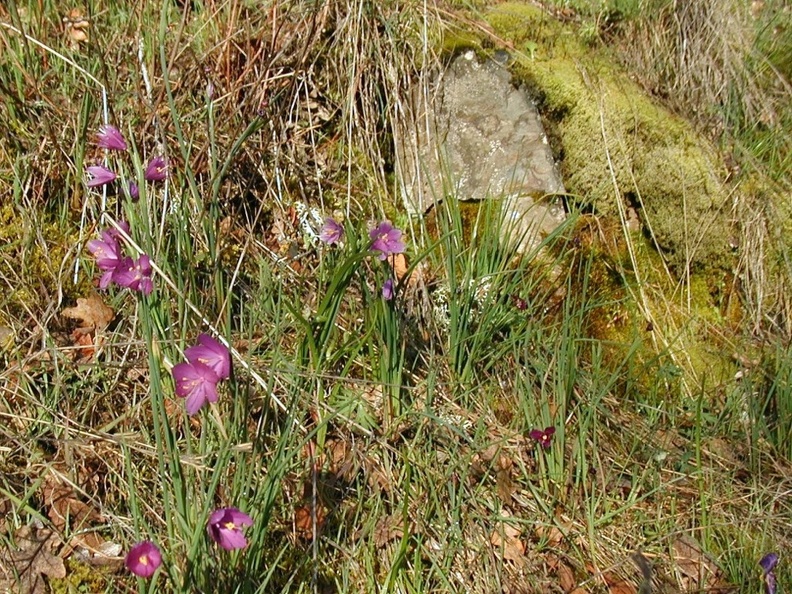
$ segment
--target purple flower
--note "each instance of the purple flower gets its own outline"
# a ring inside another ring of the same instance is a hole
[[[208,367],[213,370],[219,380],[227,379],[230,375],[231,364],[230,355],[228,348],[207,334],[203,333],[198,336],[198,345],[185,349],[185,355],[189,363],[193,364],[198,363]]]
[[[393,298],[394,294],[394,284],[393,279],[387,279],[384,283],[382,287],[382,295],[385,300],[389,301]]]
[[[90,240],[86,246],[88,251],[93,255],[96,260],[97,265],[104,273],[100,280],[99,287],[102,289],[106,289],[113,280],[113,276],[117,271],[123,260],[119,243],[119,239],[121,239],[121,232],[117,229],[112,227],[101,232],[101,240]],[[128,223],[123,221],[118,223],[118,226],[124,233],[128,234],[130,229]]]
[[[117,227],[111,227],[107,229],[107,233],[116,239],[122,239],[121,230],[127,235],[131,234],[130,233],[130,227],[128,222],[124,221],[117,222]]]
[[[100,148],[111,150],[123,151],[127,150],[127,145],[119,130],[113,126],[107,125],[101,126],[97,135],[98,142],[97,143]]]
[[[144,175],[144,179],[148,181],[163,181],[167,176],[167,169],[168,165],[166,159],[160,155],[152,159],[147,166]]]
[[[136,261],[130,257],[126,257],[121,260],[112,275],[112,281],[123,287],[142,292],[145,295],[149,295],[153,289],[153,284],[151,278],[152,268],[149,256],[143,253]]]
[[[139,189],[137,183],[133,182],[129,182],[128,191],[130,198],[133,202],[138,202],[139,198]]]
[[[162,563],[161,553],[156,545],[149,541],[143,541],[134,545],[127,554],[125,560],[125,564],[129,571],[138,576],[144,578],[148,578],[152,576]]]
[[[556,431],[555,427],[550,426],[543,430],[537,430],[539,429],[532,430],[529,434],[529,436],[540,444],[540,446],[546,449],[550,448],[552,442],[552,438]]]
[[[767,594],[775,594],[777,589],[777,582],[774,570],[779,560],[779,555],[776,553],[767,553],[759,562],[759,563],[763,570],[764,575],[765,587]]]
[[[117,177],[115,173],[103,165],[87,166],[87,172],[91,178],[86,182],[89,188],[99,187],[114,181]]]
[[[401,253],[405,251],[405,246],[401,239],[402,235],[402,231],[393,227],[388,220],[382,222],[368,233],[373,241],[371,248],[374,251],[379,252],[379,259],[384,260],[390,255]]]
[[[99,268],[104,271],[115,270],[121,258],[119,245],[115,235],[109,229],[101,233],[102,240],[90,240],[87,244],[87,249],[95,258]]]
[[[521,311],[527,310],[528,305],[526,300],[522,298],[517,295],[513,295],[511,296],[515,308]]]
[[[225,550],[241,549],[247,547],[247,541],[241,530],[241,527],[253,525],[252,519],[246,514],[235,508],[225,508],[214,511],[210,516],[207,529],[211,538]]]
[[[216,386],[219,379],[214,370],[203,363],[197,362],[191,363],[178,363],[173,367],[172,372],[175,383],[175,389],[177,396],[186,398],[186,410],[189,415],[195,414],[208,402],[216,402],[218,398]]]
[[[325,221],[324,225],[321,230],[319,235],[319,239],[326,244],[331,245],[336,243],[341,240],[344,234],[344,229],[342,225],[333,219],[328,217]]]

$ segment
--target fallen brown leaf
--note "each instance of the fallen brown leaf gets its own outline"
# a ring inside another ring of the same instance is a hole
[[[75,8],[69,11],[68,15],[63,17],[62,22],[70,42],[71,49],[75,50],[79,49],[79,44],[88,41],[88,30],[90,26],[90,22],[83,16],[80,10]]]
[[[393,254],[389,260],[393,270],[395,277],[397,281],[401,282],[406,274],[409,268],[407,260],[404,254]]]
[[[683,535],[676,540],[673,545],[674,560],[681,574],[680,584],[685,591],[693,592],[697,591],[718,592],[727,592],[731,589],[724,579],[722,571],[711,556],[703,550],[699,544],[691,538]]]
[[[93,507],[79,500],[73,488],[62,482],[55,475],[51,475],[45,480],[42,490],[44,504],[49,507],[48,516],[58,532],[65,532],[67,527],[76,531],[85,529],[89,524],[94,522],[99,523],[104,521],[102,515]]]
[[[507,455],[501,454],[498,458],[496,469],[496,484],[498,495],[504,503],[510,503],[515,489],[511,477],[511,470],[513,465],[513,461]]]
[[[576,581],[573,570],[567,565],[562,562],[556,567],[556,575],[559,581],[559,584],[564,591],[565,592],[569,593],[576,590]]]
[[[76,307],[64,308],[61,313],[65,316],[77,320],[80,324],[82,328],[100,330],[104,330],[115,317],[114,311],[104,303],[100,295],[93,293],[85,298],[77,298],[77,303]]]
[[[490,541],[497,553],[501,554],[503,559],[511,561],[520,566],[525,565],[527,561],[524,555],[525,551],[525,545],[521,539],[521,530],[517,527],[506,522],[501,522],[498,528],[491,533],[490,537]]]
[[[373,536],[373,540],[376,546],[380,548],[392,541],[402,539],[404,535],[404,523],[400,515],[392,515],[381,518],[378,522],[374,530]]]
[[[100,552],[105,544],[105,539],[96,532],[88,530],[96,524],[103,523],[105,520],[101,513],[92,506],[81,501],[72,487],[61,481],[54,475],[49,475],[42,486],[42,494],[45,505],[49,507],[47,514],[56,530],[62,534],[68,533],[72,535],[60,557],[67,558],[72,551],[77,549],[86,551],[91,557],[96,553]]]
[[[534,529],[534,535],[537,540],[545,540],[548,547],[557,547],[563,540],[564,536],[560,529],[554,525],[550,526],[540,525]]]
[[[636,588],[630,583],[610,573],[605,572],[602,576],[606,583],[610,594],[637,594]]]
[[[17,531],[13,540],[16,545],[16,550],[0,549],[0,592],[14,592],[18,594],[46,594],[47,588],[44,577],[61,579],[66,577],[66,569],[62,558],[53,553],[60,543],[58,536],[50,529],[24,526]]]
[[[311,506],[305,505],[295,509],[294,518],[294,525],[295,531],[298,537],[303,540],[313,540],[314,530],[314,518],[311,510]],[[316,506],[316,533],[319,534],[325,525],[327,517],[327,510],[320,504]]]

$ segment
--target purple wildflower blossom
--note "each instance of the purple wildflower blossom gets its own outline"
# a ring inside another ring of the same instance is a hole
[[[390,301],[394,296],[394,284],[393,279],[388,278],[384,283],[382,287],[382,296],[386,301]]]
[[[324,225],[321,230],[318,238],[323,242],[329,245],[335,244],[341,240],[344,234],[344,227],[332,218],[327,217],[325,220]]]
[[[198,336],[198,345],[190,347],[185,350],[185,356],[190,364],[198,363],[202,364],[213,370],[219,380],[227,379],[230,375],[231,364],[230,355],[228,348],[207,334],[203,333]]]
[[[152,576],[162,563],[161,553],[156,545],[149,541],[142,541],[133,546],[125,557],[125,564],[128,570],[139,577],[148,578]]]
[[[384,260],[391,255],[401,253],[405,251],[405,244],[401,241],[402,231],[393,227],[389,221],[383,221],[375,228],[368,233],[373,241],[371,248],[374,251],[379,252],[379,259]]]
[[[556,431],[555,427],[550,426],[543,430],[537,430],[539,429],[532,430],[529,434],[530,437],[539,443],[542,448],[547,449],[551,447],[552,442],[552,438]]]
[[[107,288],[113,279],[113,275],[121,262],[121,256],[120,247],[116,238],[112,231],[114,229],[101,232],[102,240],[92,240],[87,243],[87,249],[93,255],[100,270],[104,272],[100,280],[99,287],[103,289]]]
[[[128,187],[128,191],[130,198],[132,202],[139,202],[139,188],[136,182],[130,182]]]
[[[106,230],[110,235],[116,239],[122,239],[121,230],[124,234],[129,235],[130,233],[130,227],[128,222],[124,221],[117,222],[117,227],[111,227]]]
[[[97,143],[99,147],[110,150],[123,151],[127,150],[127,145],[122,135],[118,129],[110,125],[101,126],[97,135]]]
[[[208,402],[217,402],[218,395],[216,386],[219,378],[213,369],[200,362],[186,362],[175,365],[171,371],[175,382],[175,391],[178,396],[186,398],[186,410],[189,415],[195,414]]]
[[[129,257],[123,258],[116,268],[112,275],[112,279],[117,285],[141,292],[145,295],[149,295],[153,289],[153,283],[151,279],[152,268],[149,256],[143,253],[136,261]]]
[[[210,516],[207,529],[211,538],[220,546],[226,550],[240,549],[247,547],[247,541],[241,530],[241,527],[253,525],[252,518],[246,514],[235,508],[223,508],[215,511]]]
[[[167,171],[168,165],[166,159],[161,156],[155,156],[149,163],[144,173],[144,179],[148,181],[163,181],[167,176]]]
[[[766,594],[776,594],[777,586],[777,581],[774,570],[779,560],[779,555],[776,553],[767,553],[759,562],[759,563],[763,570],[764,576]]]
[[[117,178],[116,174],[108,168],[102,165],[96,165],[87,167],[87,172],[91,178],[87,182],[87,186],[90,188],[99,187],[112,182]]]
[[[515,308],[521,311],[527,310],[528,305],[526,300],[522,298],[517,295],[511,295],[513,302]]]

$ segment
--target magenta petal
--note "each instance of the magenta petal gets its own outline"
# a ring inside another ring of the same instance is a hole
[[[394,295],[394,283],[392,279],[387,279],[384,283],[382,287],[382,295],[384,299],[388,301],[392,299]]]
[[[115,180],[117,176],[113,171],[102,165],[96,165],[87,167],[87,172],[91,178],[87,182],[88,187],[92,188],[101,186],[110,183]]]
[[[113,280],[114,272],[113,270],[107,270],[100,279],[99,284],[99,288],[103,290],[110,286]]]
[[[119,245],[106,231],[102,234],[103,240],[90,240],[86,246],[88,251],[93,255],[100,270],[105,271],[111,271],[116,269],[121,259]]]
[[[149,541],[142,541],[133,546],[125,557],[125,564],[128,570],[139,577],[148,578],[152,576],[162,563],[161,553],[156,545]]]
[[[119,285],[135,291],[140,291],[146,294],[150,293],[153,287],[150,277],[152,270],[150,259],[147,255],[143,254],[136,261],[129,257],[123,258],[118,264],[113,274],[113,281]]]
[[[759,563],[765,573],[773,571],[777,564],[779,560],[779,555],[776,553],[769,553],[762,557]]]
[[[167,162],[165,158],[161,156],[157,156],[150,161],[144,173],[144,179],[148,181],[162,181],[166,179],[167,175]]]
[[[220,546],[226,550],[230,550],[244,548],[247,546],[247,541],[243,533],[237,529],[229,530],[231,529],[219,529],[221,536],[219,542]]]
[[[329,245],[335,244],[343,238],[344,230],[343,226],[332,218],[326,218],[324,225],[319,234],[319,239],[323,242]]]
[[[193,363],[181,363],[174,366],[172,372],[175,383],[175,391],[178,396],[186,398],[186,409],[189,415],[193,415],[208,402],[216,402],[218,398],[216,386],[219,379],[212,369],[202,363],[197,362]]]
[[[375,228],[369,232],[372,242],[371,249],[376,252],[379,252],[379,260],[385,260],[388,256],[404,252],[405,250],[405,244],[401,241],[402,231],[393,227],[389,221],[383,221]]]
[[[227,508],[226,511],[227,512],[226,517],[237,526],[251,526],[253,523],[252,518],[248,515],[242,512],[236,508]]]
[[[203,333],[198,337],[198,344],[185,350],[185,355],[188,361],[192,363],[197,362],[201,363],[211,368],[217,375],[219,379],[227,379],[230,375],[231,363],[229,350],[225,346],[215,339],[207,334]]]
[[[97,135],[97,143],[100,148],[112,150],[123,151],[127,150],[127,145],[119,130],[113,126],[109,125],[103,125],[100,129]]]
[[[207,527],[207,531],[212,539],[225,550],[231,550],[247,547],[247,541],[241,530],[241,527],[252,525],[252,519],[246,514],[235,508],[224,508],[214,511],[211,515]]]
[[[138,287],[138,291],[142,293],[147,296],[150,295],[153,290],[153,281],[147,277],[140,280]]]

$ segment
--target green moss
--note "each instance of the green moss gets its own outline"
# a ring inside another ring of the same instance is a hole
[[[107,591],[109,585],[105,572],[98,568],[94,568],[70,558],[66,563],[67,567],[67,574],[65,578],[61,579],[50,579],[50,589],[53,594],[94,593],[103,592]]]
[[[33,311],[46,309],[51,303],[42,299],[53,299],[60,291],[67,300],[83,295],[92,287],[90,278],[84,274],[77,286],[65,281],[69,271],[64,269],[64,260],[75,255],[71,250],[79,241],[78,234],[64,229],[60,224],[48,219],[43,212],[28,213],[7,204],[0,208],[0,255],[10,261],[20,263],[18,280],[4,296],[1,306],[5,306],[11,315],[23,317]]]
[[[498,34],[512,41],[523,53],[517,55],[514,72],[535,94],[549,123],[549,131],[556,151],[562,158],[562,171],[567,189],[603,215],[618,213],[615,186],[619,191],[619,199],[636,205],[645,224],[673,267],[681,268],[689,264],[704,268],[728,267],[730,255],[724,238],[728,236],[727,220],[723,212],[728,193],[713,173],[720,169],[716,151],[683,120],[650,100],[605,54],[582,43],[573,26],[560,23],[536,7],[507,2],[492,9],[487,18]]]

